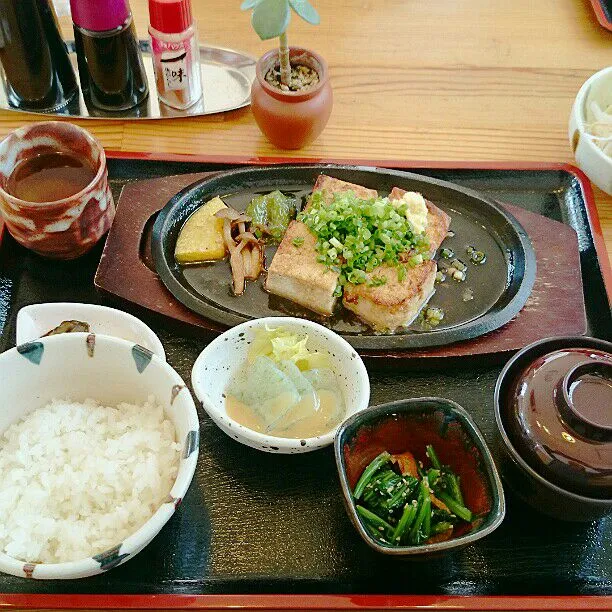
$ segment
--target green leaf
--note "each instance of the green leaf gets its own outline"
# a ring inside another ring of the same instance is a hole
[[[241,4],[240,9],[243,10],[247,10],[255,7],[263,1],[261,0],[244,0]]]
[[[289,0],[289,3],[295,12],[303,19],[309,23],[313,25],[318,25],[320,22],[320,18],[318,13],[308,0]]]
[[[252,16],[252,26],[261,39],[265,40],[278,37],[285,32],[289,24],[291,12],[289,7],[288,0],[263,0],[255,6]]]

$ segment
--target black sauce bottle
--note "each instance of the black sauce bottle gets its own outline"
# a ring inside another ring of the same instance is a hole
[[[8,100],[11,106],[25,110],[58,110],[74,98],[78,90],[76,78],[70,62],[65,44],[61,36],[51,0],[0,0],[0,58],[4,71],[3,78]]]
[[[127,0],[71,0],[71,6],[81,87],[86,102],[102,110],[124,110],[132,108],[144,101],[148,95],[148,84],[131,12]]]

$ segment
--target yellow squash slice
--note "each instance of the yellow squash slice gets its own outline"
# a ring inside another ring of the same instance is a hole
[[[215,197],[197,210],[187,221],[180,231],[175,248],[175,259],[177,263],[182,264],[195,263],[223,259],[227,253],[223,237],[223,219],[215,217],[215,213],[226,206],[220,197]]]

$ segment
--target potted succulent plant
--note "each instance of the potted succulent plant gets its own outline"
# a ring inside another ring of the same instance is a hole
[[[285,149],[299,149],[316,138],[324,128],[330,116],[333,102],[326,61],[319,54],[303,48],[288,46],[286,31],[293,11],[310,24],[319,24],[319,14],[307,0],[244,0],[241,6],[242,10],[252,9],[252,26],[262,40],[279,38],[279,47],[264,54],[257,63],[256,76],[252,86],[251,105],[254,116],[261,130],[274,145]]]

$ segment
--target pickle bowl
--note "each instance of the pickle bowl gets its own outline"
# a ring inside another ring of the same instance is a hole
[[[330,329],[308,320],[290,317],[266,317],[245,322],[226,331],[210,343],[197,358],[192,371],[192,385],[196,396],[207,413],[219,428],[235,441],[268,453],[293,454],[309,452],[331,445],[339,423],[326,432],[316,436],[299,438],[276,436],[254,430],[238,422],[228,415],[226,404],[228,386],[247,361],[250,346],[258,329],[281,329],[303,336],[308,335],[307,349],[329,355],[332,369],[344,402],[346,418],[368,407],[370,395],[369,377],[362,359],[349,343]]]
[[[335,458],[346,510],[350,520],[361,538],[374,551],[391,557],[424,559],[456,551],[489,535],[502,523],[505,515],[505,499],[502,484],[494,460],[480,431],[467,411],[451,400],[435,397],[424,397],[396,401],[372,407],[349,418],[339,428],[334,442]],[[404,542],[394,545],[374,537],[360,516],[354,494],[357,483],[368,466],[385,451],[393,455],[410,452],[421,469],[428,458],[426,451],[427,445],[432,445],[440,462],[450,468],[460,482],[465,507],[471,511],[471,521],[456,524],[449,539],[429,537],[419,544],[410,545]]]
[[[149,350],[162,359],[166,359],[165,351],[161,342],[155,332],[140,319],[129,313],[113,308],[96,304],[69,302],[53,302],[47,303],[32,304],[22,307],[17,314],[16,327],[16,341],[18,345],[35,340],[46,335],[66,321],[73,321],[86,323],[91,333],[108,335],[131,341]]]

